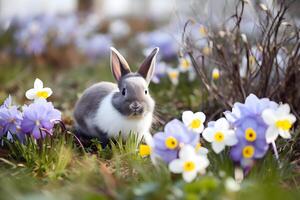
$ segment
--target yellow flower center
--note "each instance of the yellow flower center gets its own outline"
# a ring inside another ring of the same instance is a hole
[[[194,162],[192,161],[187,161],[185,162],[183,167],[184,171],[189,172],[189,171],[193,171],[195,168],[196,167]]]
[[[202,36],[206,36],[208,33],[207,29],[203,26],[202,25],[199,29],[199,32]]]
[[[171,79],[177,79],[179,74],[178,72],[169,72],[168,74]]]
[[[251,128],[248,128],[245,132],[245,139],[250,142],[252,142],[256,140],[257,135],[255,131]]]
[[[151,147],[149,145],[145,145],[143,144],[139,146],[139,155],[143,157],[146,156],[150,155],[151,153]]]
[[[247,146],[245,146],[242,151],[243,157],[246,158],[252,158],[254,154],[255,150],[253,146],[249,145]]]
[[[177,139],[171,136],[170,136],[166,139],[165,144],[168,149],[172,149],[172,150],[176,148],[178,146],[178,142]]]
[[[195,148],[196,152],[199,151],[202,146],[200,142],[197,143]]]
[[[195,129],[200,127],[202,123],[200,119],[193,119],[189,126],[190,128]]]
[[[215,80],[219,79],[220,75],[221,74],[217,71],[213,71],[212,76],[213,79]]]
[[[36,95],[41,98],[44,98],[45,99],[49,97],[49,95],[47,91],[38,91]]]
[[[207,56],[209,56],[212,52],[212,48],[211,48],[207,46],[203,48],[203,54]]]
[[[219,131],[220,132],[216,132],[214,136],[215,140],[215,141],[220,142],[224,141],[224,134],[223,133]]]
[[[190,66],[190,62],[186,59],[182,59],[181,64],[181,65],[184,69],[188,69]]]
[[[288,120],[278,120],[275,125],[277,125],[275,126],[279,129],[281,129],[285,131],[289,131],[289,130],[292,126],[291,122]]]
[[[38,120],[35,121],[36,126],[40,126],[40,121]]]
[[[256,63],[256,58],[253,56],[249,56],[249,65],[252,66]]]

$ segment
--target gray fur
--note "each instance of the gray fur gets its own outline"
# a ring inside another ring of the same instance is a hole
[[[89,133],[85,133],[88,131],[91,134],[94,135],[94,130],[90,130],[90,129],[94,129],[88,124],[87,123],[87,119],[91,119],[95,113],[104,97],[111,93],[111,92],[117,88],[117,85],[109,82],[101,82],[96,84],[95,84],[90,87],[83,92],[83,94],[76,104],[75,107],[74,116],[76,123],[76,128],[80,130],[81,133],[89,135]]]

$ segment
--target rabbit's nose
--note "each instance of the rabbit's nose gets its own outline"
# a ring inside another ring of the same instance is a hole
[[[136,102],[134,102],[130,104],[129,107],[133,112],[142,112],[143,111],[143,107],[140,103]]]

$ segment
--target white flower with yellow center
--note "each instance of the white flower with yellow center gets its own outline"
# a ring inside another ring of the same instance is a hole
[[[206,117],[204,113],[202,112],[198,112],[194,113],[191,111],[184,111],[182,115],[182,120],[185,125],[191,130],[192,130],[197,133],[201,133],[203,131],[204,127],[204,123],[206,119]]]
[[[51,88],[46,87],[45,89],[43,86],[43,82],[39,79],[37,78],[34,83],[34,88],[28,90],[25,95],[27,99],[32,100],[43,99],[47,99],[50,95],[51,97],[52,92]]]
[[[290,132],[289,132],[293,124],[296,120],[296,117],[292,114],[290,112],[290,108],[288,104],[284,104],[279,106],[276,110],[268,109],[264,110],[262,114],[262,117],[265,123],[269,126],[266,132],[266,139],[267,143],[271,143],[275,141],[279,135],[284,138],[287,139],[291,138]]]
[[[192,65],[191,61],[189,57],[182,57],[184,58],[180,58],[179,61],[179,68],[181,72],[185,72],[189,71],[192,67]]]
[[[196,154],[206,157],[207,157],[208,151],[208,149],[202,146],[201,143],[197,143],[195,148]]]
[[[220,76],[220,72],[218,68],[214,68],[212,72],[212,77],[214,80],[218,80]]]
[[[233,130],[231,130],[228,121],[224,118],[220,118],[210,126],[205,129],[202,134],[205,140],[211,143],[212,143],[212,149],[213,149],[215,153],[220,153],[225,147],[226,146],[231,146],[235,145],[238,141]]]
[[[169,67],[169,68],[166,69],[167,74],[170,80],[173,85],[178,85],[179,81],[179,73],[180,75],[179,69],[177,69]]]
[[[198,155],[196,153],[195,148],[190,145],[184,145],[181,149],[179,153],[179,159],[172,160],[169,164],[169,170],[174,173],[178,173],[178,174],[182,173],[183,177],[183,178],[186,182],[190,182],[194,180],[196,177],[198,173],[204,174],[205,173],[205,169],[207,168],[209,164],[209,160],[204,156]]]

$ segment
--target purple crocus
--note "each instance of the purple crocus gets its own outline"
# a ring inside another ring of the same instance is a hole
[[[245,160],[252,160],[262,158],[266,153],[268,149],[268,145],[266,142],[265,137],[267,126],[262,118],[262,113],[265,109],[269,108],[274,109],[279,105],[274,102],[266,98],[259,99],[258,97],[251,93],[246,99],[244,104],[239,103],[235,103],[233,107],[232,112],[227,111],[224,113],[226,117],[236,131],[236,135],[238,139],[238,143],[232,147],[231,152],[231,158],[236,162],[240,162],[240,164],[246,163]]]
[[[155,68],[153,77],[151,81],[156,84],[160,83],[160,79],[166,76],[166,70],[169,66],[170,67],[167,63],[163,62],[158,62]]]
[[[18,109],[18,107],[14,105],[12,105],[12,101],[10,95],[4,102],[2,106],[0,108],[0,137],[8,133],[13,134],[17,134],[20,139],[23,138],[20,134],[22,134],[20,130],[21,123],[22,119],[23,119],[22,114]]]
[[[47,101],[43,99],[39,99],[41,100],[36,101],[28,106],[23,107],[24,117],[24,118],[21,124],[21,128],[24,133],[28,134],[32,134],[35,139],[44,138],[46,134],[46,132],[40,129],[45,129],[49,132],[51,133],[54,126],[57,120],[61,120],[61,112],[53,107],[52,103]]]
[[[159,132],[154,135],[153,140],[153,154],[156,158],[156,156],[160,158],[167,163],[168,163],[177,158],[181,146],[188,144],[194,146],[199,142],[199,134],[197,134],[187,128],[183,123],[176,119],[174,119],[166,124],[165,129],[164,127],[164,132]]]

